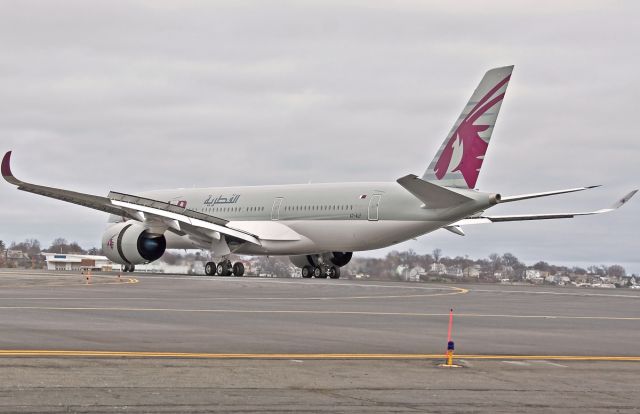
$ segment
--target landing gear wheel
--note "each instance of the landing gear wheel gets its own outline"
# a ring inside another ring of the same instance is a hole
[[[232,264],[228,261],[221,261],[217,266],[217,271],[218,275],[223,276],[230,276],[232,272],[231,265]]]
[[[308,265],[303,267],[301,272],[303,278],[311,278],[313,275],[313,267]]]
[[[128,272],[134,272],[135,268],[135,265],[131,264],[130,264],[128,268]]]
[[[216,273],[216,266],[215,262],[207,262],[205,266],[205,274],[209,276],[214,276]]]
[[[129,266],[128,264],[124,264],[123,266],[122,264],[122,272],[129,272]]]
[[[340,268],[336,266],[333,266],[328,269],[328,276],[332,279],[338,279],[340,276]]]
[[[233,270],[233,275],[239,277],[243,276],[245,271],[244,264],[240,262],[237,262],[233,264],[232,272]]]
[[[313,270],[313,276],[316,278],[326,278],[327,276],[326,274],[321,267],[315,267]]]

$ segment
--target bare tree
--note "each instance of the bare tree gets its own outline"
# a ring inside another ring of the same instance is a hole
[[[502,259],[500,255],[496,253],[493,253],[489,255],[489,259],[491,263],[491,267],[493,272],[495,272],[499,270],[502,264]]]
[[[436,263],[439,263],[440,259],[442,256],[442,250],[439,248],[437,248],[432,251],[432,255]]]
[[[610,276],[618,277],[622,277],[626,276],[626,271],[624,267],[620,265],[611,265],[613,266],[609,266],[607,270],[607,274]]]

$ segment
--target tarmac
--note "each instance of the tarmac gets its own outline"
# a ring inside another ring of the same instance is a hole
[[[53,272],[0,270],[0,412],[505,412],[640,412],[640,292],[626,289],[593,289],[498,285],[443,285],[355,280],[280,279],[138,274],[96,274],[88,282],[82,275]],[[443,368],[450,308],[454,309],[453,337],[458,368]]]

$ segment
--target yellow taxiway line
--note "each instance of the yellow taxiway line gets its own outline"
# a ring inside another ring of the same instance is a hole
[[[0,350],[0,357],[97,357],[148,358],[211,359],[271,359],[278,360],[282,359],[325,360],[339,359],[356,360],[370,359],[383,360],[424,360],[445,359],[443,354],[389,354],[323,353],[199,353],[177,352],[144,352],[122,351],[92,351],[70,350]],[[554,355],[486,355],[472,354],[466,355],[456,355],[456,360],[550,360],[573,361],[622,361],[627,362],[631,361],[640,362],[640,356],[606,356]]]
[[[87,312],[91,311],[110,312],[161,312],[184,313],[201,313],[222,314],[226,313],[241,314],[305,314],[377,316],[418,317],[426,318],[433,317],[447,317],[448,313],[395,312],[355,311],[292,310],[230,309],[221,309],[173,308],[147,308],[125,307],[80,307],[58,306],[0,306],[0,310],[4,311],[19,310],[69,311]],[[635,322],[640,321],[640,316],[620,317],[611,316],[553,315],[524,315],[502,314],[462,313],[458,313],[455,317],[482,318],[503,318],[526,319],[571,320],[610,320]]]
[[[106,276],[92,276],[93,279],[87,284],[84,278],[64,283],[53,283],[41,284],[27,285],[23,284],[15,285],[5,285],[1,287],[4,289],[10,289],[37,288],[60,287],[80,287],[84,286],[88,287],[98,285],[98,286],[107,285],[116,285],[135,284],[139,283],[139,280],[135,278],[122,278],[117,280],[103,281],[105,279],[97,279],[98,278],[106,278]]]

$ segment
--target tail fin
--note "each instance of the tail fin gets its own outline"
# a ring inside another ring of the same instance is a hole
[[[452,129],[433,159],[423,176],[424,180],[433,182],[443,186],[462,188],[474,188],[476,183],[501,105],[513,70],[513,65],[488,70],[455,123]]]

